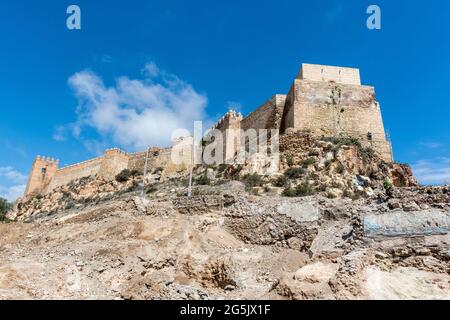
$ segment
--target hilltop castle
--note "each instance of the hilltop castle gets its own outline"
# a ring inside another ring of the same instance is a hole
[[[359,69],[307,64],[303,64],[287,95],[277,94],[270,99],[245,118],[240,114],[233,112],[227,112],[213,128],[218,129],[227,134],[227,129],[280,129],[280,135],[291,129],[306,131],[317,137],[351,137],[356,138],[365,146],[371,147],[381,158],[388,162],[392,162],[392,151],[391,144],[387,141],[383,124],[380,107],[375,97],[374,87],[361,85]],[[113,179],[124,168],[142,170],[147,152],[127,153],[118,149],[109,149],[101,157],[60,169],[58,169],[58,161],[48,158],[38,156],[33,164],[24,196],[48,192],[59,186],[64,185],[75,179],[95,175],[108,179]],[[185,170],[185,166],[171,164],[171,149],[151,148],[149,162],[150,167],[164,166],[170,170],[176,171]],[[234,155],[225,155],[229,157]]]

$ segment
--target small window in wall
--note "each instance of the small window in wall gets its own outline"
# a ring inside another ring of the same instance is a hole
[[[368,140],[371,141],[372,141],[373,137],[371,132],[368,132],[367,135]]]
[[[42,168],[41,170],[41,174],[44,175],[46,175],[47,169],[46,168]]]

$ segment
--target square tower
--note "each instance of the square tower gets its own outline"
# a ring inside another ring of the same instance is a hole
[[[26,188],[25,195],[26,196],[37,194],[43,192],[50,182],[58,170],[58,165],[59,161],[49,157],[43,157],[37,156],[33,163]]]
[[[332,82],[341,84],[354,85],[361,85],[360,75],[360,71],[356,68],[340,67],[320,65],[310,64],[303,64],[298,74],[297,79],[302,80],[316,81],[327,82]]]
[[[374,87],[361,84],[359,69],[319,65],[303,64],[287,95],[282,121],[281,129],[282,133],[289,128],[306,131],[317,137],[351,137],[356,138],[365,146],[371,146],[385,161],[392,162],[392,151],[390,143],[386,139],[380,106],[376,99]]]

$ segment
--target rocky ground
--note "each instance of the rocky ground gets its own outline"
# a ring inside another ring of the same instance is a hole
[[[199,167],[195,169],[193,197],[186,197],[186,174],[166,176],[163,168],[154,168],[146,178],[145,198],[140,197],[140,188],[143,178],[140,173],[128,173],[119,181],[105,181],[95,177],[81,179],[44,195],[20,200],[9,215],[10,223],[0,223],[0,299],[308,299],[450,299],[450,187],[417,187],[408,166],[384,163],[352,141],[315,141],[306,136],[289,136],[287,142],[282,142],[282,174],[272,177],[251,173],[263,171],[264,165],[252,163],[241,166]],[[283,143],[292,144],[291,149],[284,147]]]

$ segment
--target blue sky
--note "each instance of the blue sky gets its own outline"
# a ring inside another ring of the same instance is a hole
[[[193,119],[213,121],[232,105],[247,114],[274,94],[287,92],[302,62],[333,65],[360,67],[363,84],[374,85],[382,109],[385,126],[392,138],[395,160],[412,164],[421,182],[434,184],[450,182],[449,122],[450,114],[450,38],[450,1],[436,0],[427,2],[344,0],[300,1],[159,1],[63,0],[29,1],[18,0],[0,2],[0,104],[2,112],[0,119],[0,195],[13,199],[22,192],[31,165],[36,155],[45,155],[60,159],[61,166],[97,156],[106,147],[119,146],[130,151],[141,147],[149,138],[152,144],[163,145],[168,126],[160,124],[167,121],[172,125],[184,125]],[[66,8],[71,4],[79,5],[82,12],[82,31],[69,31],[66,27]],[[366,28],[366,8],[371,4],[380,5],[382,13],[382,29],[374,32]],[[123,104],[124,110],[95,109],[100,100],[103,105]]]

